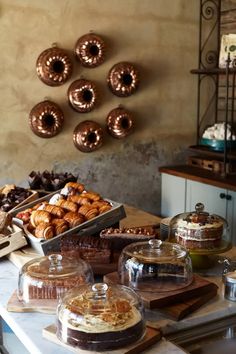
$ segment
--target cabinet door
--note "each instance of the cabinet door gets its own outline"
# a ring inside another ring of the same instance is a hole
[[[161,178],[162,182],[161,191],[161,213],[163,217],[171,217],[176,215],[185,211],[185,192],[186,180],[183,178],[163,173],[162,172]]]
[[[223,218],[227,218],[227,200],[225,197],[227,193],[227,190],[198,182],[187,180],[186,205],[187,211],[195,211],[195,205],[199,202],[203,203],[205,207],[205,211],[209,212],[211,214],[217,214],[223,217]]]
[[[230,228],[231,238],[233,245],[236,245],[236,192],[230,191],[228,189],[227,196],[227,216],[226,218],[228,222]]]

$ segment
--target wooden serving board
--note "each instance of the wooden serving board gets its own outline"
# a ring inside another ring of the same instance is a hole
[[[7,310],[10,312],[17,312],[21,313],[30,312],[35,312],[51,314],[55,314],[58,303],[58,300],[55,299],[51,300],[45,299],[41,300],[35,299],[30,301],[30,304],[26,304],[20,301],[19,300],[17,296],[16,291],[14,291],[7,304]]]
[[[137,354],[143,351],[160,340],[162,336],[161,331],[148,327],[147,326],[145,335],[142,339],[135,343],[126,347],[114,350],[98,352],[86,350],[79,349],[71,346],[62,342],[57,338],[56,333],[56,326],[53,324],[43,329],[42,333],[43,337],[51,341],[56,344],[58,344],[64,347],[68,350],[74,353],[81,354],[90,354],[94,353],[101,354]]]
[[[203,295],[208,294],[211,292],[217,292],[217,285],[195,274],[192,283],[184,288],[177,290],[173,291],[159,292],[145,292],[137,291],[141,297],[143,301],[146,308],[152,309],[161,308],[165,306],[169,306],[173,304],[185,302],[195,297],[199,297]],[[107,274],[103,277],[103,281],[111,284],[119,284],[119,279],[117,271],[112,273]]]

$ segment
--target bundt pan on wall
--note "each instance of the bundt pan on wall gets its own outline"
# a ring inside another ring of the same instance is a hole
[[[138,70],[134,67],[134,65],[128,62],[120,62],[116,64],[110,69],[107,79],[108,86],[112,93],[117,96],[122,97],[126,97],[132,95],[137,89],[139,85],[139,74]]]
[[[64,115],[60,107],[56,103],[46,100],[39,103],[33,107],[29,115],[29,121],[30,127],[34,134],[40,137],[45,138],[50,138],[55,136],[60,133],[62,129],[64,121]]]
[[[62,85],[70,78],[72,74],[73,66],[72,62],[66,51],[57,47],[53,47],[45,50],[40,54],[37,60],[36,64],[36,68],[37,74],[40,80],[47,85],[52,86],[58,86]]]
[[[80,79],[75,81],[69,86],[68,91],[67,93],[69,102],[72,108],[76,111],[80,113],[86,113],[91,111],[94,109],[98,102],[98,91],[96,85],[91,81],[84,79]]]
[[[104,40],[99,36],[95,34],[91,33],[88,33],[79,38],[76,43],[74,51],[77,59],[80,61],[81,65],[88,68],[92,68],[96,67],[100,65],[104,62],[105,58],[105,52],[106,48]]]
[[[78,124],[74,130],[73,137],[73,141],[76,148],[83,152],[91,152],[101,147],[103,143],[103,130],[100,124],[90,120],[86,120]]]
[[[121,107],[118,107],[109,112],[109,113],[106,120],[108,133],[115,138],[120,139],[125,137],[131,134],[134,128],[134,121],[133,114],[127,110]]]

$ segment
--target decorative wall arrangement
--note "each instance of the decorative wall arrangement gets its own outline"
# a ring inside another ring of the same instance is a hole
[[[39,56],[36,63],[36,69],[39,79],[45,84],[51,86],[59,86],[65,84],[72,74],[73,66],[71,59],[65,50],[54,46],[43,51]],[[29,118],[31,130],[38,136],[44,138],[49,138],[55,136],[61,131],[64,120],[64,114],[57,104],[48,100],[44,100],[32,108]],[[107,83],[110,90],[113,94],[119,97],[127,97],[132,95],[138,89],[139,83],[139,72],[132,63],[124,61],[113,65],[107,76]],[[75,44],[74,51],[75,56],[82,66],[89,68],[94,68],[99,66],[105,61],[106,46],[104,40],[99,36],[93,33],[89,33],[80,37]],[[71,83],[67,91],[68,104],[77,112],[82,113],[87,113],[93,110],[97,105],[99,101],[99,93],[96,84],[92,81],[81,78]],[[100,124],[90,120],[86,120],[78,124],[74,130],[73,137],[73,141],[76,148],[83,152],[91,152],[101,147],[104,139],[104,133]],[[110,111],[106,119],[106,124],[107,132],[113,137],[119,139],[126,137],[134,130],[134,121],[133,114],[124,108],[120,106]]]

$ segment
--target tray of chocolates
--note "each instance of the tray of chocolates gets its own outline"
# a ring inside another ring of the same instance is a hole
[[[14,184],[6,184],[0,188],[0,210],[6,212],[10,212],[16,210],[23,205],[24,205],[38,198],[38,193],[35,191],[21,187],[17,186]]]
[[[24,206],[13,213],[13,221],[24,229],[30,245],[40,254],[46,254],[60,250],[60,241],[63,236],[71,234],[84,235],[99,233],[103,229],[109,227],[117,223],[126,216],[124,208],[122,204],[103,198],[97,193],[86,190],[83,184],[76,182],[69,182],[60,190],[47,195],[35,201]]]

